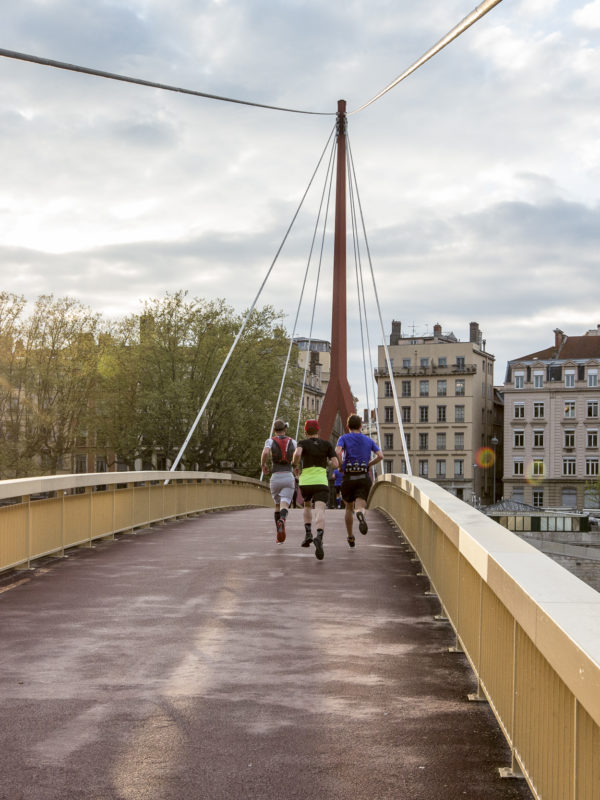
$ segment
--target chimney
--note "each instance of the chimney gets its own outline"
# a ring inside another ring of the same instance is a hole
[[[390,338],[390,346],[399,344],[402,335],[401,332],[401,321],[396,321],[392,320],[392,332]]]
[[[434,337],[440,337],[442,334],[442,326],[438,323],[436,323],[433,327],[433,331]]]
[[[477,322],[470,322],[470,337],[469,341],[476,344],[481,348],[482,340],[482,333]]]
[[[554,329],[555,339],[555,348],[558,353],[562,345],[566,338],[564,333],[560,328]]]

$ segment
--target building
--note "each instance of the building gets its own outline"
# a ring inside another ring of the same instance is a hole
[[[331,365],[331,343],[325,340],[311,339],[300,337],[296,337],[294,341],[298,348],[298,365],[301,369],[306,370],[302,408],[308,417],[318,417],[329,380]]]
[[[478,323],[471,322],[469,341],[459,341],[453,333],[443,333],[440,323],[433,326],[433,333],[424,336],[402,335],[401,322],[393,321],[389,349],[395,385],[413,473],[432,480],[468,502],[491,502],[493,495],[493,454],[489,451],[482,453],[481,448],[493,448],[495,397],[493,383],[494,356],[487,352]],[[375,373],[378,387],[378,408],[386,472],[406,472],[391,383],[386,364],[384,346],[378,347],[378,366]]]
[[[581,336],[568,336],[558,328],[554,332],[554,345],[543,350],[508,361],[504,388],[505,410],[504,445],[504,496],[540,508],[588,508],[598,506],[598,493],[589,485],[599,481],[599,452],[598,448],[600,391],[598,376],[600,365],[600,325]]]

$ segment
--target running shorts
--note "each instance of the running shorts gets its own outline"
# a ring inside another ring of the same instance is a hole
[[[342,499],[348,503],[352,503],[357,499],[362,499],[367,501],[372,484],[371,480],[367,474],[358,474],[354,475],[344,475],[341,488]]]

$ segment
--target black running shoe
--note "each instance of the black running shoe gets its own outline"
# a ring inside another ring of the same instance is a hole
[[[355,547],[355,539],[354,535],[349,535],[347,538],[348,543],[351,548]]]
[[[313,542],[313,538],[311,533],[307,532],[304,539],[301,544],[301,547],[305,547],[305,548],[309,547],[312,542]]]
[[[362,511],[357,511],[356,516],[359,522],[359,530],[361,534],[366,535],[368,531],[368,526],[366,520]]]
[[[318,560],[322,560],[324,557],[323,541],[322,534],[318,534],[313,540],[315,547],[315,555]]]

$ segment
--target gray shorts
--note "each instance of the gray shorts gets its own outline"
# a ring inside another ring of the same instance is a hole
[[[291,504],[295,489],[295,479],[293,473],[285,471],[273,473],[270,482],[270,490],[275,504],[278,505],[283,501]]]

